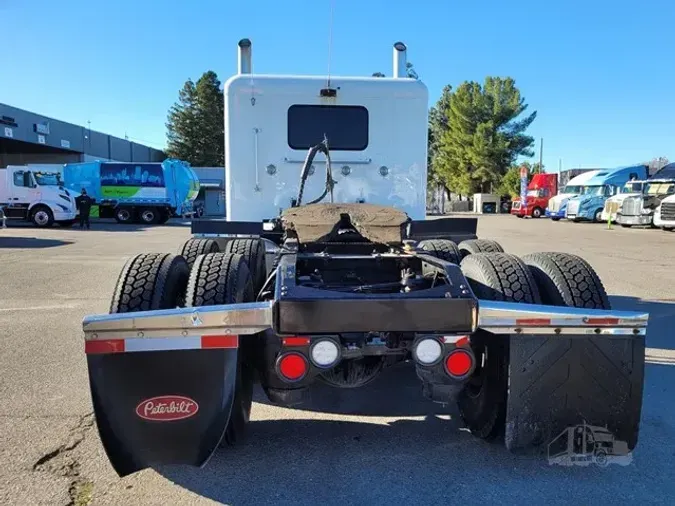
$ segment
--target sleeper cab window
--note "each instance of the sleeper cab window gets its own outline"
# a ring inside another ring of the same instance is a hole
[[[363,151],[368,147],[369,139],[369,114],[367,108],[359,106],[313,105],[297,104],[289,107],[287,119],[288,144],[291,149],[298,150],[306,150],[322,142],[325,136],[328,140],[328,146],[330,150],[348,151]]]

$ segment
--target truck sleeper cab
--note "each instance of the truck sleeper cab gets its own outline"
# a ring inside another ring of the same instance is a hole
[[[608,296],[592,267],[579,257],[562,253],[535,253],[521,257],[505,252],[497,242],[476,237],[477,218],[426,219],[427,90],[423,83],[405,77],[405,44],[394,43],[394,78],[274,76],[251,74],[250,40],[239,41],[239,74],[226,85],[225,119],[228,217],[192,221],[193,236],[176,253],[139,253],[121,267],[108,314],[85,316],[82,326],[93,407],[101,442],[113,467],[120,476],[166,464],[204,465],[218,446],[241,443],[250,417],[254,384],[259,382],[270,403],[310,410],[302,401],[315,380],[340,388],[362,387],[395,362],[413,367],[425,398],[446,404],[457,403],[466,428],[477,437],[490,440],[502,434],[508,450],[528,449],[585,420],[594,426],[605,426],[632,450],[637,443],[643,385],[644,349],[648,313],[612,311]],[[578,367],[591,359],[594,368]]]
[[[647,179],[648,169],[646,165],[620,167],[599,172],[584,185],[583,192],[579,196],[569,199],[566,210],[566,219],[575,222],[584,221],[601,222],[605,202],[608,198],[618,193],[627,181]]]

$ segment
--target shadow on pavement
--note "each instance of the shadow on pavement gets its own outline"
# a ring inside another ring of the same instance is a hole
[[[74,243],[70,241],[52,239],[44,239],[32,237],[0,237],[0,249],[36,249],[58,247]]]
[[[634,297],[626,296],[610,296],[610,301],[613,309],[624,311],[632,311],[645,312],[649,313],[649,320],[647,329],[646,344],[647,348],[659,348],[675,350],[675,343],[672,338],[672,325],[675,320],[675,288],[673,294],[662,294],[666,296],[673,296],[673,299],[657,300],[646,300]]]
[[[442,406],[424,399],[413,367],[403,364],[388,369],[369,385],[360,389],[344,390],[316,384],[307,403],[297,409],[281,409],[271,412],[276,419],[251,421],[246,439],[238,446],[219,449],[205,467],[200,469],[183,466],[164,466],[156,470],[164,477],[177,485],[204,497],[226,504],[390,504],[508,503],[526,500],[535,503],[590,503],[613,502],[618,497],[638,497],[644,502],[660,502],[671,493],[662,488],[662,481],[670,473],[675,437],[675,405],[671,402],[675,383],[675,365],[647,363],[639,443],[628,466],[610,465],[604,468],[593,465],[568,467],[549,465],[545,446],[539,454],[512,454],[500,443],[488,443],[468,434],[452,406]],[[665,345],[667,323],[675,313],[675,303],[644,301],[629,297],[612,297],[613,307],[619,310],[649,311],[652,317],[649,339]],[[266,415],[270,413],[264,393],[258,388],[254,396],[253,419],[261,408]],[[359,416],[335,421],[335,414]],[[398,417],[416,417],[412,419],[390,420]]]
[[[157,225],[131,224],[119,224],[113,220],[104,220],[90,219],[91,227],[90,231],[121,232],[132,232],[151,229],[167,227],[179,227],[190,228],[192,222],[181,220],[171,220],[165,224]],[[25,229],[38,230],[32,223],[20,222],[12,222],[7,225],[8,229]],[[79,222],[69,227],[61,227],[57,224],[46,230],[57,231],[61,230],[66,231],[72,230],[80,231]]]

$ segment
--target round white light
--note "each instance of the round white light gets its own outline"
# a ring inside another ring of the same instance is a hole
[[[321,340],[314,344],[311,349],[311,360],[319,367],[326,367],[335,363],[339,356],[339,349],[335,342],[328,340]]]
[[[435,339],[422,339],[417,345],[415,349],[415,354],[418,361],[426,366],[434,363],[440,359],[442,352],[442,348],[439,342]]]

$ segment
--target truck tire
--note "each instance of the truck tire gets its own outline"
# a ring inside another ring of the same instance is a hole
[[[242,255],[216,252],[198,256],[191,270],[186,295],[186,307],[198,307],[249,302],[254,300],[253,281],[247,263]],[[254,364],[251,346],[253,337],[240,341],[237,368],[237,383],[230,418],[222,442],[232,446],[243,437],[250,417],[255,376]]]
[[[546,340],[535,337],[512,337],[511,370],[524,370],[523,381],[512,381],[511,390],[514,412],[518,414],[518,425],[530,427],[541,424],[549,413],[554,413],[553,427],[543,427],[539,430],[551,440],[568,427],[584,422],[593,426],[606,427],[617,440],[625,442],[631,451],[637,444],[643,394],[645,359],[645,337],[638,335],[621,336],[591,335],[585,338],[557,336]],[[580,257],[564,253],[535,253],[526,255],[522,258],[533,274],[545,304],[594,309],[612,309],[602,282],[592,267]],[[529,446],[532,434],[515,432],[512,437],[514,447]],[[535,352],[538,359],[533,363],[530,359]]]
[[[48,228],[52,226],[54,222],[54,218],[53,213],[50,208],[44,205],[37,205],[31,210],[30,217],[31,222],[37,227],[42,228]]]
[[[213,239],[197,238],[192,238],[185,242],[180,250],[179,254],[185,258],[191,269],[197,257],[200,255],[219,252],[219,247],[217,242]]]
[[[418,248],[427,252],[432,256],[459,265],[461,259],[461,255],[458,247],[456,243],[452,241],[444,239],[433,239],[431,240],[423,240],[418,244]]]
[[[593,216],[593,222],[597,223],[602,222],[602,213],[603,209],[601,208],[600,208],[596,210]]]
[[[484,239],[471,239],[460,242],[458,246],[462,259],[471,254],[482,253],[503,253],[504,251],[503,247],[498,243],[496,241]]]
[[[150,225],[158,224],[161,218],[160,212],[157,208],[151,207],[147,207],[145,208],[141,208],[138,213],[138,218],[141,224]]]
[[[543,211],[541,208],[537,207],[535,207],[532,212],[532,218],[536,218],[537,219],[541,217],[543,213]]]
[[[131,224],[134,220],[134,214],[131,208],[125,207],[119,207],[114,210],[114,217],[117,222],[121,224]]]
[[[458,407],[465,424],[474,435],[485,440],[496,440],[503,437],[505,430],[509,373],[509,336],[496,335],[479,329],[471,338],[471,345],[476,355],[477,367],[465,388],[458,397]],[[522,303],[539,304],[541,300],[535,281],[526,265],[516,256],[504,253],[477,253],[464,258],[461,264],[461,268],[474,293],[479,299]]]
[[[253,282],[253,286],[256,297],[265,282],[267,273],[266,272],[265,245],[261,239],[231,239],[225,245],[224,252],[229,253],[240,254],[244,256],[252,276]]]
[[[186,287],[188,282],[189,268],[183,257],[170,254],[150,253],[137,255],[128,260],[124,266],[117,280],[110,307],[110,313],[127,313],[132,312],[175,308],[183,305]]]

